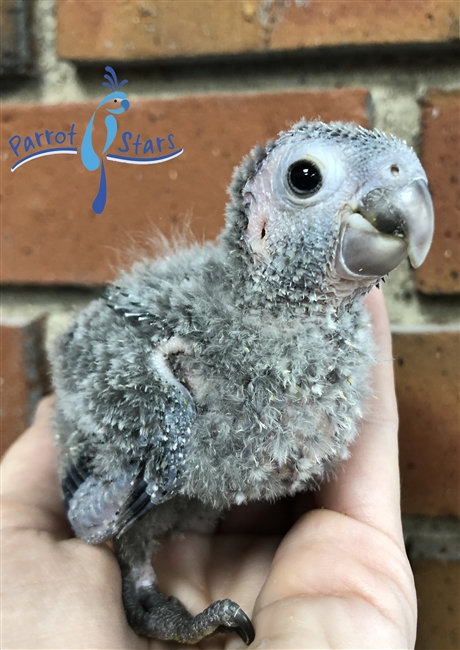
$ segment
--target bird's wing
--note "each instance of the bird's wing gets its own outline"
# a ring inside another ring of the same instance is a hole
[[[92,142],[92,136],[95,114],[94,112],[88,124],[84,134],[81,149],[81,158],[84,165],[88,170],[93,171],[97,169],[100,164],[100,160],[94,150]]]
[[[102,153],[105,153],[109,148],[113,142],[116,136],[117,130],[117,123],[116,118],[110,114],[105,117],[105,123],[107,131],[106,142]]]
[[[137,296],[133,295],[120,286],[112,285],[111,287],[107,287],[101,297],[106,301],[108,307],[120,315],[124,316],[131,324],[140,323],[144,323],[154,325],[158,328],[158,316],[152,311],[153,305],[147,306]]]
[[[137,421],[130,422],[129,430],[117,427],[116,437],[120,439],[136,437],[143,440],[134,459],[124,466],[111,466],[111,474],[103,472],[100,467],[94,471],[93,455],[81,453],[76,459],[73,450],[67,450],[61,481],[65,504],[70,522],[77,536],[91,543],[100,543],[119,535],[148,513],[153,506],[167,500],[178,493],[182,485],[189,437],[196,415],[194,402],[189,392],[174,376],[167,363],[167,355],[181,350],[180,341],[171,339],[164,344],[165,349],[157,348],[154,355],[154,363],[161,382],[157,385],[163,399],[155,401],[162,407],[152,408],[152,395],[139,388],[135,398],[134,410]]]

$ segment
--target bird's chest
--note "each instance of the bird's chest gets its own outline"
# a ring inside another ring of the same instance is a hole
[[[276,332],[267,328],[261,333],[240,331],[239,336],[227,337],[226,344],[206,347],[204,352],[176,359],[176,369],[193,394],[197,409],[197,418],[192,437],[189,468],[191,489],[196,495],[204,497],[212,494],[215,502],[222,505],[257,498],[269,498],[298,490],[307,481],[319,476],[330,461],[343,454],[349,440],[354,434],[354,426],[360,406],[355,390],[360,388],[357,358],[363,360],[357,352],[328,333],[313,336],[298,326]]]

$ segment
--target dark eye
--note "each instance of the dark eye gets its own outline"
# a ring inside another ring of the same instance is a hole
[[[117,103],[118,100],[116,99],[114,99],[114,103]]]
[[[290,166],[288,173],[288,183],[293,192],[299,196],[304,197],[312,195],[318,191],[322,183],[322,177],[319,169],[313,162],[306,160],[302,160],[294,163]]]

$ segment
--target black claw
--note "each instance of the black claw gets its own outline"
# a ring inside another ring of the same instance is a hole
[[[254,641],[255,635],[255,631],[251,621],[244,611],[241,609],[239,609],[234,618],[235,622],[238,625],[233,629],[240,637],[246,645],[250,645]]]

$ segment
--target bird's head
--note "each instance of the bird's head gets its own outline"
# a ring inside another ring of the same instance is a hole
[[[257,146],[236,170],[230,192],[232,200],[227,213],[227,226],[222,239],[243,259],[244,269],[256,288],[272,299],[289,299],[295,302],[320,302],[335,296],[339,299],[367,290],[408,256],[413,266],[418,267],[427,255],[433,235],[433,208],[425,173],[415,153],[403,141],[352,124],[309,122],[303,120],[265,147]]]
[[[104,98],[99,104],[97,108],[98,109],[103,106],[107,112],[114,114],[120,114],[127,111],[130,106],[126,93],[120,91],[116,91],[111,93]]]

